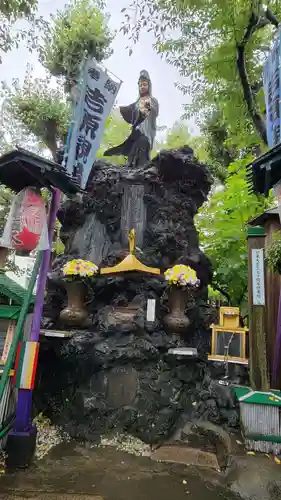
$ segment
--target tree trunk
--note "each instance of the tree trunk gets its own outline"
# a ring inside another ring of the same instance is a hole
[[[245,62],[245,45],[241,44],[237,44],[237,67],[240,80],[242,87],[243,94],[244,98],[248,111],[250,117],[256,130],[264,143],[267,145],[268,143],[267,139],[266,124],[264,119],[262,115],[259,111],[248,79]]]

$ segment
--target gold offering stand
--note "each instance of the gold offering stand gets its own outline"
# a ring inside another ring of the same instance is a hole
[[[134,272],[139,272],[149,274],[160,275],[161,272],[159,268],[148,267],[138,260],[135,255],[135,251],[136,235],[135,229],[132,229],[129,233],[129,254],[118,264],[114,266],[106,268],[100,268],[100,275]],[[139,304],[133,302],[123,307],[115,307],[114,312],[110,314],[109,320],[114,322],[125,321],[132,321],[137,313],[139,309]]]
[[[134,228],[129,233],[129,253],[120,263],[115,266],[106,268],[101,268],[100,274],[112,274],[126,272],[132,272],[136,271],[146,273],[160,275],[160,269],[146,266],[137,259],[135,255],[135,247],[136,233]]]
[[[208,360],[226,363],[233,363],[245,365],[248,365],[248,360],[246,356],[246,339],[248,328],[243,328],[239,327],[239,308],[233,307],[220,307],[220,320],[219,325],[211,324],[212,332],[212,339],[211,354],[208,355]]]

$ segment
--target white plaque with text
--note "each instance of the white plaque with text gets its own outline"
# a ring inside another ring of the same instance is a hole
[[[252,249],[252,275],[253,297],[253,305],[265,305],[265,294],[264,271],[264,249]]]
[[[148,322],[154,322],[155,320],[155,316],[156,300],[154,299],[148,299],[147,302],[147,318],[146,318]]]

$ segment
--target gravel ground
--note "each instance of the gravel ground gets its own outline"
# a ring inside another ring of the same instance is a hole
[[[113,447],[119,451],[123,451],[136,456],[150,456],[151,450],[150,446],[144,443],[137,438],[124,434],[117,434],[111,437],[101,436],[101,441],[98,447],[109,447],[107,446]]]
[[[36,459],[40,460],[49,453],[52,448],[63,442],[70,442],[70,437],[59,428],[51,424],[51,422],[41,414],[33,421],[37,427],[37,434]],[[95,444],[91,445],[91,448],[100,447],[112,447],[119,451],[123,451],[136,456],[150,456],[151,449],[150,446],[144,443],[139,439],[126,434],[120,434],[116,433],[116,435],[102,436],[99,444]]]
[[[34,424],[36,425],[37,429],[37,439],[35,456],[37,460],[41,460],[44,456],[48,454],[51,449],[55,446],[61,443],[70,441],[70,437],[60,429],[55,426],[51,424],[50,420],[46,418],[40,413],[34,420]]]

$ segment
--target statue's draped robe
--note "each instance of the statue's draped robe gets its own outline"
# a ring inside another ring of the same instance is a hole
[[[147,116],[139,110],[139,101],[125,107],[120,107],[120,112],[124,120],[128,123],[132,125],[132,131],[128,138],[121,144],[106,151],[105,150],[104,156],[115,156],[122,155],[128,157],[128,164],[131,166],[140,166],[145,164],[150,159],[150,152],[153,146],[153,142],[156,134],[156,120],[158,113],[158,103],[156,99],[152,97],[151,100],[151,109]]]

